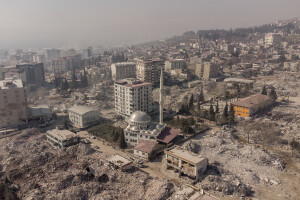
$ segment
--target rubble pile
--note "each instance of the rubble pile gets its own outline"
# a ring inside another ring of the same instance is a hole
[[[134,168],[130,171],[124,172],[114,168],[106,159],[107,155],[93,149],[88,145],[82,143],[67,148],[55,149],[47,143],[45,135],[39,132],[35,129],[28,129],[17,135],[1,139],[0,142],[1,151],[0,156],[0,178],[2,182],[6,181],[9,188],[13,188],[20,199],[104,199],[164,199],[168,199],[176,189],[171,182],[161,179],[153,179],[147,174]]]
[[[164,107],[168,109],[177,110],[179,109],[182,103],[186,103],[189,99],[192,94],[193,94],[196,101],[199,97],[202,86],[203,88],[203,92],[206,100],[212,98],[216,95],[220,95],[224,93],[224,84],[219,83],[217,86],[216,82],[210,81],[205,81],[205,82],[194,87],[190,88],[176,85],[172,86],[164,86],[164,95],[165,93],[164,102]],[[159,88],[157,88],[153,90],[153,100],[158,102],[159,100]]]
[[[208,158],[210,164],[206,173],[203,178],[201,185],[203,185],[204,189],[221,191],[225,194],[235,194],[239,195],[243,193],[245,195],[251,191],[250,186],[261,183],[268,183],[270,182],[265,180],[273,180],[279,184],[279,176],[284,167],[284,165],[278,157],[256,147],[251,145],[244,145],[238,142],[230,131],[217,131],[215,132],[211,132],[206,135],[200,140],[192,140],[185,143],[184,148],[195,153],[193,147],[200,146],[201,148],[198,154]]]

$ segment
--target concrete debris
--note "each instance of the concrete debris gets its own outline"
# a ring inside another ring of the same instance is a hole
[[[176,187],[168,181],[161,179],[153,179],[148,175],[143,172],[136,169],[128,172],[122,172],[118,170],[112,170],[110,164],[106,159],[108,156],[101,152],[92,150],[89,145],[81,143],[67,148],[55,149],[48,145],[44,134],[39,132],[35,129],[27,129],[18,135],[6,138],[0,140],[0,167],[0,189],[4,188],[5,192],[4,195],[14,195],[14,191],[20,199],[101,199],[105,200],[109,199],[113,200],[118,199],[172,199],[172,194],[176,191]]]
[[[273,180],[279,183],[279,175],[284,168],[284,164],[277,156],[272,154],[265,150],[262,150],[254,146],[241,144],[233,137],[231,132],[227,131],[212,131],[209,132],[199,140],[192,140],[187,142],[183,145],[187,150],[194,152],[194,147],[201,146],[201,148],[197,153],[203,156],[209,158],[209,165],[206,172],[201,179],[201,185],[204,190],[213,190],[222,192],[225,194],[230,195],[234,194],[239,196],[242,195],[249,195],[252,191],[250,186],[266,182],[265,180]]]

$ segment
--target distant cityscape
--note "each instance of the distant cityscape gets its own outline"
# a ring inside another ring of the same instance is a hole
[[[300,17],[259,26],[226,30],[208,30],[190,31],[164,40],[113,48],[90,46],[80,49],[73,48],[15,49],[0,49],[0,145],[1,149],[0,160],[0,188],[5,188],[7,199],[218,199],[297,199],[299,182],[300,134],[299,130],[300,104]]]

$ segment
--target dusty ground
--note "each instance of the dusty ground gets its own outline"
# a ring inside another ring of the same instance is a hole
[[[160,178],[152,178],[147,174],[139,170],[133,170],[129,172],[121,172],[112,168],[106,159],[108,155],[100,151],[96,151],[87,145],[83,144],[76,145],[65,149],[54,149],[46,143],[46,139],[45,135],[35,130],[25,130],[21,134],[0,140],[1,151],[0,155],[1,179],[6,181],[17,194],[20,199],[106,199],[169,199],[176,189],[176,185]],[[85,169],[89,166],[90,172]]]

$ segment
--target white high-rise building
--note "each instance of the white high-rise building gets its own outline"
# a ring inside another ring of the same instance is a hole
[[[136,64],[133,62],[123,62],[121,63],[116,63],[111,65],[112,79],[115,81],[128,78],[136,78]]]
[[[27,100],[26,96],[25,89],[21,80],[19,79],[15,80],[11,79],[13,80],[6,80],[0,81],[0,128],[6,127],[10,127],[20,125],[25,123],[27,119]]]
[[[136,81],[138,80],[132,79],[122,79],[124,80],[116,81],[114,86],[115,98],[115,111],[116,113],[125,117],[129,117],[133,112],[138,111],[143,111],[149,114],[153,112],[153,103],[152,88],[152,84],[148,82]]]

